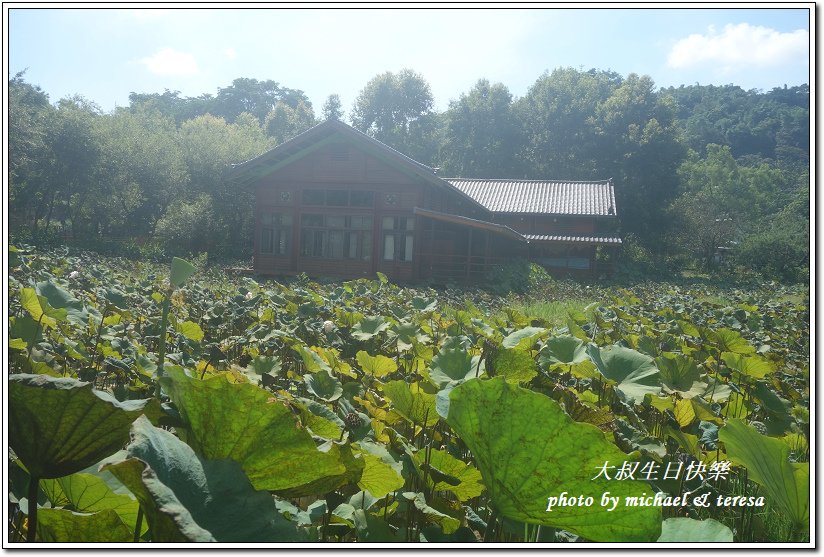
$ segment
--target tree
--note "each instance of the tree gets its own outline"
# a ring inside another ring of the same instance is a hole
[[[233,122],[242,113],[247,112],[251,114],[262,124],[269,113],[276,105],[280,101],[295,109],[301,101],[311,108],[311,102],[302,91],[280,87],[278,83],[272,80],[259,81],[255,79],[245,78],[236,78],[229,87],[219,88],[214,101],[213,114],[222,117],[228,122]]]
[[[623,231],[636,234],[646,246],[657,252],[663,247],[662,238],[668,226],[667,209],[678,193],[677,170],[686,153],[680,140],[674,117],[674,104],[668,96],[655,94],[654,83],[650,77],[629,74],[623,82],[613,90],[607,99],[599,103],[592,119],[595,132],[596,166],[606,176],[613,177],[616,185],[616,202]]]
[[[264,130],[269,137],[273,138],[276,144],[282,143],[315,125],[315,117],[311,106],[300,100],[294,109],[284,102],[279,101],[272,110],[266,116],[264,123]]]
[[[115,235],[153,235],[158,220],[172,201],[186,191],[189,179],[174,120],[155,111],[119,109],[99,120],[98,132],[101,144],[100,180],[98,194],[89,200],[78,219],[83,217],[90,233],[107,233]]]
[[[342,120],[344,113],[342,109],[342,104],[338,94],[330,94],[322,108],[322,116],[323,120]]]
[[[50,147],[51,157],[48,171],[50,175],[51,193],[45,217],[45,227],[47,231],[53,216],[62,222],[71,221],[72,232],[78,232],[78,226],[75,218],[90,197],[94,196],[100,176],[100,165],[101,147],[97,129],[98,123],[102,115],[98,106],[80,96],[76,96],[59,100],[47,137],[47,141]]]
[[[519,155],[527,177],[541,179],[591,180],[609,177],[601,162],[593,120],[598,104],[606,100],[621,81],[621,77],[612,72],[590,71],[584,72],[569,68],[559,68],[550,73],[544,73],[528,91],[515,105],[518,123],[524,133],[524,143]]]
[[[432,118],[433,98],[429,85],[422,76],[409,69],[404,69],[398,73],[386,72],[371,79],[357,97],[350,115],[352,124],[355,128],[396,149],[418,160],[432,155],[430,145],[437,128],[437,120]]]
[[[784,177],[781,171],[764,164],[752,167],[741,165],[733,158],[730,147],[711,144],[707,146],[707,156],[702,159],[693,150],[679,169],[678,174],[684,191],[673,205],[669,215],[675,224],[677,241],[681,249],[698,255],[704,267],[710,268],[716,248],[723,246],[727,247],[748,237],[782,205],[781,186]]]
[[[214,95],[204,94],[197,97],[180,98],[180,91],[172,91],[165,89],[164,93],[137,93],[133,92],[129,94],[130,108],[134,110],[138,109],[159,111],[162,115],[173,118],[178,126],[185,121],[207,113],[214,109]]]
[[[492,85],[485,79],[480,79],[468,94],[462,94],[458,100],[451,102],[445,116],[445,136],[441,155],[445,174],[464,177],[484,177],[493,178],[514,177],[520,174],[516,169],[515,154],[521,139],[512,106],[512,96],[506,87],[499,83]]]
[[[221,118],[210,115],[204,115],[183,123],[179,132],[179,139],[185,164],[191,180],[190,185],[180,199],[170,206],[158,226],[158,231],[168,236],[178,238],[194,251],[211,251],[221,244],[244,245],[244,238],[251,238],[252,196],[250,191],[239,190],[224,180],[225,170],[233,164],[254,158],[272,146],[272,141],[267,138],[255,117],[243,112],[231,125]],[[191,218],[200,210],[204,213],[201,221]],[[175,218],[178,212],[187,217],[180,222]]]
[[[48,127],[53,117],[54,109],[49,102],[48,95],[37,86],[27,83],[24,78],[24,72],[18,72],[9,82],[8,146],[9,168],[9,194],[10,216],[21,223],[28,222],[36,228],[38,219],[42,214],[43,200],[47,193],[48,185],[44,166],[50,155],[46,140]]]
[[[790,203],[772,218],[760,221],[754,233],[744,239],[736,251],[736,261],[743,266],[752,269],[769,278],[792,282],[808,280],[810,263],[810,190],[808,184],[796,190]]]

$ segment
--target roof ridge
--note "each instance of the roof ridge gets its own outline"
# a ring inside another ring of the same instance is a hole
[[[494,179],[480,178],[463,178],[459,177],[451,178],[443,177],[444,180],[451,181],[501,182],[541,183],[559,183],[582,184],[607,184],[611,182],[611,179],[593,180],[575,180],[553,179],[518,179],[498,178]]]

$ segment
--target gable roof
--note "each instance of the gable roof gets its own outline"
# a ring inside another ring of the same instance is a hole
[[[434,169],[411,158],[389,146],[342,122],[330,119],[309,129],[268,151],[252,159],[231,166],[225,177],[230,181],[241,186],[247,186],[269,173],[296,160],[329,143],[349,142],[361,146],[368,153],[390,164],[401,171],[419,178],[437,187],[444,188],[457,193],[474,204],[478,204],[444,180],[437,176]]]
[[[328,120],[311,128],[255,158],[231,166],[224,178],[240,186],[248,186],[268,174],[330,143],[350,142],[360,146],[368,153],[402,171],[436,187],[446,189],[459,195],[478,208],[490,212],[601,216],[615,216],[614,188],[611,180],[586,182],[530,180],[442,178],[436,175],[435,169],[412,159],[397,150],[338,120]]]
[[[446,178],[450,184],[470,197],[489,211],[508,213],[532,213],[570,215],[615,216],[615,203],[614,188],[611,180],[581,182],[536,180],[478,179]]]

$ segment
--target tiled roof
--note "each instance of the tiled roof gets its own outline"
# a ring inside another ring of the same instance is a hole
[[[525,237],[531,242],[539,242],[543,241],[550,242],[575,243],[600,244],[622,244],[621,237],[589,236],[565,235],[534,235],[526,234]]]
[[[493,180],[479,179],[445,178],[449,183],[490,211],[510,213],[534,213],[568,215],[616,215],[614,188],[611,181],[574,182],[568,181],[519,180],[497,179]]]

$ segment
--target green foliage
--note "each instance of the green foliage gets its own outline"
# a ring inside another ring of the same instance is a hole
[[[239,463],[255,488],[275,491],[300,489],[323,477],[341,474],[345,467],[331,454],[324,454],[317,450],[308,433],[297,428],[292,413],[285,405],[269,402],[270,394],[254,385],[230,383],[223,375],[199,381],[188,377],[182,370],[170,368],[163,384],[179,411],[186,426],[188,443],[206,458],[213,460],[230,459]]]
[[[621,497],[638,495],[649,488],[640,482],[628,481],[610,484],[603,479],[593,479],[598,468],[605,461],[621,461],[626,457],[593,426],[574,422],[556,402],[543,395],[512,386],[501,379],[471,380],[451,390],[447,421],[467,444],[474,455],[494,505],[505,516],[523,522],[563,528],[595,541],[651,541],[658,538],[661,526],[660,508],[616,508],[612,513],[601,507],[559,506],[547,513],[547,498],[565,491],[571,494],[598,497],[606,490]]]
[[[786,512],[796,528],[805,529],[809,528],[810,499],[809,484],[809,463],[792,463],[789,459],[789,447],[780,441],[760,434],[740,420],[731,418],[719,432],[719,440],[724,443],[728,455],[733,462],[746,466],[751,478],[765,488],[771,503],[779,506]]]
[[[124,454],[103,464],[102,469],[110,471],[136,495],[145,512],[155,542],[237,542],[251,539],[270,542],[298,541],[300,537],[296,529],[278,513],[275,502],[268,493],[254,490],[237,462],[230,460],[207,460],[200,457],[187,445],[169,432],[153,426],[142,416],[132,426],[131,441]]]
[[[9,394],[10,418],[9,444],[33,478],[40,479],[57,478],[78,472],[118,450],[128,438],[129,425],[138,416],[147,413],[157,418],[159,411],[158,400],[147,400],[119,402],[107,393],[93,390],[93,385],[70,378],[55,378],[42,375],[14,374],[9,377]]]
[[[661,535],[657,541],[670,543],[674,542],[683,543],[733,543],[733,532],[726,526],[712,519],[700,520],[678,517],[664,520]]]
[[[385,278],[320,284],[303,277],[284,283],[231,276],[178,260],[171,266],[16,245],[9,276],[9,399],[10,539],[69,541],[118,539],[163,542],[176,540],[349,542],[430,540],[514,542],[558,540],[609,541],[722,538],[732,531],[736,542],[807,540],[809,519],[810,329],[809,294],[804,288],[753,282],[747,290],[702,283],[645,283],[622,288],[549,280],[532,296],[496,297],[484,291],[435,290],[396,286]],[[546,510],[549,496],[650,494],[659,490],[676,497],[701,485],[722,497],[764,492],[768,507],[742,513],[740,507],[689,507],[698,524],[668,523],[682,508],[569,506]],[[596,477],[607,459],[612,477],[624,461],[646,464],[733,462],[726,479],[639,482]],[[549,301],[559,304],[553,321],[518,311]]]

